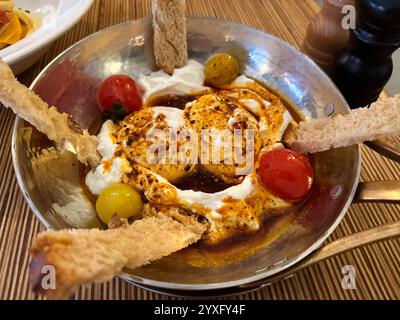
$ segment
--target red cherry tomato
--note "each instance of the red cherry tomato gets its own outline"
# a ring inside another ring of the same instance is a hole
[[[121,108],[125,114],[129,114],[140,109],[142,105],[142,97],[141,90],[133,79],[125,75],[114,75],[105,80],[97,92],[97,101],[100,109],[104,112],[110,113],[114,111],[121,112]]]
[[[308,194],[312,186],[314,178],[314,174],[313,169],[309,161],[304,155],[288,149],[275,149],[261,156],[260,160],[258,173],[261,181],[265,188],[275,195],[286,201],[295,201],[300,200]]]

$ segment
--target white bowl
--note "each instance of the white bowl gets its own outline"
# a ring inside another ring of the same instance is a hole
[[[37,62],[45,53],[51,44],[77,23],[81,18],[91,7],[93,0],[13,0],[16,7],[25,9],[30,11],[42,19],[42,25],[38,30],[19,42],[0,51],[0,56],[5,62],[11,66],[15,74],[19,74]]]

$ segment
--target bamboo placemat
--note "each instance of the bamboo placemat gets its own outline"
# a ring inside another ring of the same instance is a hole
[[[400,299],[400,239],[394,239],[363,247],[334,257],[297,273],[294,277],[280,281],[264,289],[248,294],[230,297],[234,299]],[[30,292],[28,281],[28,267],[29,261],[28,250],[35,235],[44,229],[29,209],[18,187],[13,169],[10,148],[14,115],[8,110],[0,107],[0,173],[0,299],[42,299]],[[236,0],[188,0],[188,14],[195,16],[212,16],[243,23],[276,35],[298,47],[304,36],[308,22],[319,8],[312,0],[254,0],[250,1]],[[27,71],[18,78],[28,85],[46,64],[61,52],[77,41],[103,28],[126,21],[151,15],[149,0],[97,0],[82,21],[52,45],[49,51],[36,66]],[[352,233],[399,220],[400,216],[400,204],[357,204],[352,206],[340,225],[330,237],[329,242]],[[115,279],[108,283],[82,287],[73,298],[78,299],[160,299],[169,297],[149,292]],[[361,175],[363,181],[392,180],[400,180],[400,166],[365,147],[362,147],[363,162]],[[345,290],[341,288],[342,267],[350,264],[356,268],[356,290]]]

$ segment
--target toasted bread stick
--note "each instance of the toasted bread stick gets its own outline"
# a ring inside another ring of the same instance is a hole
[[[169,215],[161,213],[138,220],[130,225],[125,225],[117,229],[100,230],[96,229],[85,229],[54,231],[48,231],[40,234],[35,240],[31,251],[33,258],[30,277],[33,287],[50,298],[55,299],[65,298],[79,285],[93,282],[110,280],[125,267],[134,268],[142,266],[182,249],[199,240],[206,230],[206,226],[198,222],[195,218],[184,216],[180,220],[178,211]],[[53,287],[44,276],[48,273],[43,273],[43,266],[50,266],[55,272],[55,283]]]
[[[368,141],[374,140],[380,137],[400,134],[400,93],[396,96],[379,100],[369,107],[352,110],[347,114],[336,114],[330,118],[318,119],[314,119],[301,122],[298,127],[293,130],[285,137],[284,141],[290,148],[302,153],[312,153],[324,151],[334,148],[344,147]]]
[[[185,13],[186,9],[186,5],[185,0],[152,0],[153,25],[154,33],[154,53],[156,65],[162,69],[168,74],[172,74],[175,68],[183,67],[187,62],[188,57],[187,46],[187,34],[186,17]]]
[[[79,161],[86,164],[96,165],[99,161],[99,157],[97,151],[97,138],[91,135],[86,131],[79,133],[72,128],[69,123],[68,115],[64,113],[60,113],[55,107],[49,107],[39,96],[17,81],[8,65],[0,59],[0,103],[9,108],[20,117],[29,122],[50,139],[57,143],[58,145],[76,153]]]

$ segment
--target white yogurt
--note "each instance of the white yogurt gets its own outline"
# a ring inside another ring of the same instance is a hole
[[[110,119],[103,124],[100,132],[97,137],[98,143],[98,151],[102,158],[102,164],[87,174],[85,182],[92,194],[98,195],[106,188],[112,184],[121,182],[124,175],[130,171],[130,166],[127,160],[118,157],[114,159],[113,158],[114,153],[117,146],[113,141],[112,134],[117,128]],[[112,161],[111,164],[106,163],[108,161]]]
[[[155,119],[161,114],[165,116],[167,120],[169,128],[173,128],[178,129],[185,126],[184,115],[184,111],[176,108],[171,107],[157,106],[158,107],[153,107],[152,109],[154,113],[153,115],[153,119]]]
[[[100,132],[97,137],[98,142],[98,146],[97,149],[102,158],[103,161],[107,160],[112,159],[114,153],[117,146],[113,141],[111,134],[116,130],[116,126],[111,120],[107,120],[103,125]]]
[[[244,86],[255,83],[255,81],[254,80],[250,78],[245,75],[240,75],[232,82],[230,86],[232,87],[236,87]]]
[[[193,93],[197,93],[211,91],[211,88],[204,86],[204,66],[195,60],[189,60],[187,65],[181,68],[175,70],[172,76],[169,75],[163,71],[158,71],[146,76],[141,76],[138,82],[140,86],[142,86],[145,91],[144,98],[145,103],[150,97],[169,94],[186,95]]]
[[[91,192],[91,193],[95,195],[99,195],[104,189],[113,184],[121,182],[123,178],[123,176],[131,170],[131,168],[127,160],[117,157],[112,162],[110,168],[105,169],[104,163],[100,165],[93,171],[89,172],[86,178],[86,184]]]
[[[190,205],[193,204],[199,204],[206,208],[211,210],[211,213],[207,217],[209,220],[220,219],[221,217],[216,211],[224,206],[223,200],[229,198],[240,200],[244,200],[253,192],[254,188],[252,181],[252,175],[248,175],[241,184],[233,186],[222,191],[211,194],[198,191],[188,190],[183,190],[177,189],[177,193],[180,200],[184,201]]]

